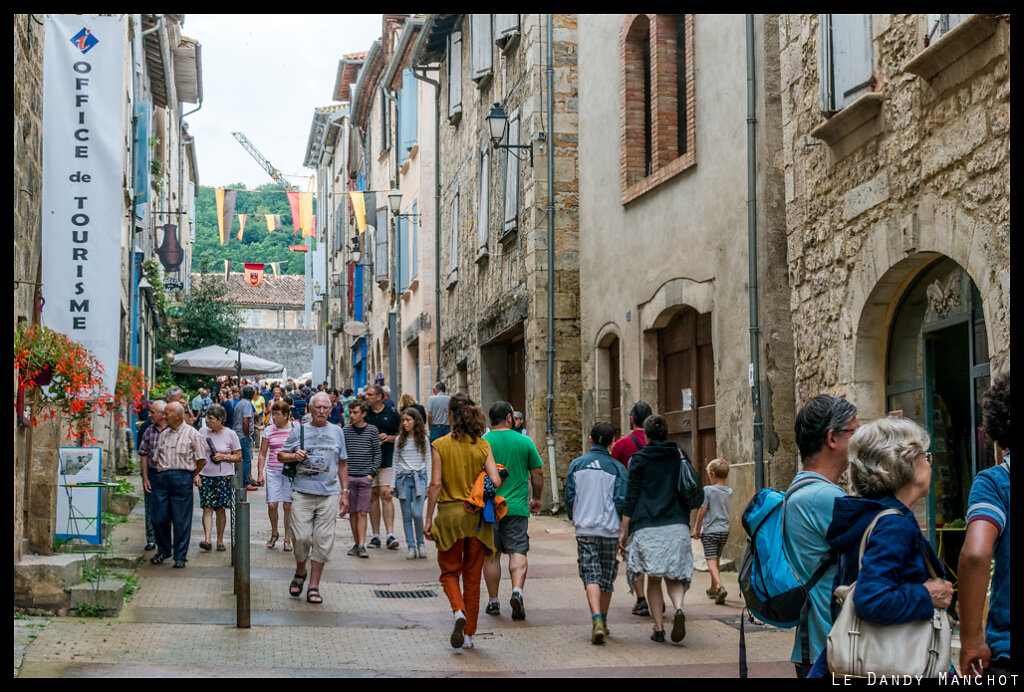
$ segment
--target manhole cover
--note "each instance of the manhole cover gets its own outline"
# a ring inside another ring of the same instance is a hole
[[[779,629],[774,626],[759,622],[751,622],[748,618],[743,624],[743,628],[745,632],[759,632],[774,631]],[[723,616],[714,619],[739,631],[741,627],[741,620],[740,616]]]
[[[436,593],[431,590],[401,591],[375,590],[375,595],[379,598],[387,598],[391,599],[396,598],[423,598],[436,597]]]

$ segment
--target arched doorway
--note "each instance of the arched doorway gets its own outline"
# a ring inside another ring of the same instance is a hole
[[[622,402],[620,340],[618,334],[612,330],[611,325],[606,325],[599,337],[595,351],[597,392],[595,421],[608,421],[612,426],[615,440],[621,436],[623,423],[622,418]]]
[[[913,419],[926,428],[932,437],[933,470],[931,494],[913,508],[919,523],[927,528],[930,541],[936,542],[937,532],[966,514],[968,495],[974,475],[992,464],[993,451],[982,433],[980,403],[981,395],[990,383],[989,349],[983,309],[978,289],[966,271],[950,258],[940,257],[922,270],[903,293],[890,324],[885,370],[885,396],[887,413]]]

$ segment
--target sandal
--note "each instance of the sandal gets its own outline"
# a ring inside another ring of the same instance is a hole
[[[268,549],[272,549],[275,547],[276,543],[280,536],[276,533],[271,535],[271,539],[267,542],[266,546]]]
[[[318,589],[314,587],[310,587],[307,591],[307,602],[313,604],[322,604],[323,600]]]
[[[150,563],[154,565],[159,565],[163,563],[167,559],[172,556],[168,554],[163,553],[159,553],[150,559]]]
[[[199,545],[202,550],[208,551],[212,550],[212,546],[210,542],[203,540],[205,541],[200,541]]]
[[[307,574],[300,575],[296,573],[293,578],[289,586],[289,593],[292,597],[297,598],[301,596],[305,582],[307,578]]]
[[[289,544],[287,540],[286,540],[283,546],[283,551],[286,552],[292,552],[293,549],[291,545]]]

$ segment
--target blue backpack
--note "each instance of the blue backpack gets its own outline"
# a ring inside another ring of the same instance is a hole
[[[786,493],[773,488],[767,488],[757,493],[749,502],[742,515],[742,524],[748,535],[748,541],[739,572],[738,582],[747,608],[757,619],[781,628],[801,627],[802,657],[809,664],[809,638],[807,625],[809,605],[808,593],[836,560],[830,552],[807,582],[802,584],[793,569],[783,539],[785,527],[785,501],[793,492],[812,483],[824,481],[810,476],[792,485]]]

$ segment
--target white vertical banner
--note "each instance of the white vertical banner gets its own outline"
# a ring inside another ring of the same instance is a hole
[[[113,392],[116,379],[120,336],[121,254],[123,215],[122,165],[124,153],[123,111],[125,106],[124,72],[125,34],[123,18],[86,15],[51,15],[46,22],[43,89],[42,293],[46,303],[41,315],[44,325],[89,348],[104,368],[104,390]]]
[[[312,376],[314,385],[318,384],[327,380],[327,360],[326,345],[314,345]]]

